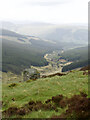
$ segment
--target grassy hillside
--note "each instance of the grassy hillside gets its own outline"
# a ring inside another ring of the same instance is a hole
[[[20,74],[24,68],[30,67],[32,65],[38,66],[42,66],[47,65],[47,61],[43,58],[43,56],[45,52],[43,49],[41,53],[41,49],[40,48],[36,48],[32,46],[24,45],[18,43],[17,45],[17,43],[5,40],[3,40],[2,49],[2,57],[3,61],[2,66],[2,70],[5,72],[11,71],[15,73]]]
[[[81,47],[73,49],[68,50],[61,54],[63,57],[69,61],[76,61],[84,59],[87,59],[88,57],[88,46],[84,47]]]
[[[49,103],[47,104],[44,102],[50,99],[54,96],[63,95],[63,97],[71,98],[74,94],[79,95],[81,91],[82,92],[86,94],[88,94],[88,77],[87,75],[83,75],[83,71],[73,71],[64,76],[57,76],[49,78],[42,78],[38,79],[35,81],[30,81],[18,83],[12,84],[13,83],[7,84],[3,83],[3,91],[2,95],[3,105],[3,117],[16,118],[50,118],[54,115],[59,115],[66,111],[67,107],[67,106],[63,108],[58,106],[58,107],[54,105],[53,100],[49,105]],[[32,102],[33,105],[32,108],[29,106]],[[33,102],[38,101],[35,103]],[[17,111],[19,112],[15,112],[16,111]],[[41,108],[40,106],[41,104]],[[19,111],[18,110],[19,108]],[[30,110],[31,109],[33,110]]]
[[[88,61],[90,64],[90,61],[86,60],[79,60],[81,61],[74,62],[69,65],[64,66],[62,70],[62,72],[70,71],[71,70],[83,67],[88,65]]]
[[[64,66],[62,70],[63,72],[78,68],[88,65],[90,62],[89,58],[88,57],[88,47],[80,47],[82,48],[77,48],[66,51],[60,55],[62,56],[62,57],[68,61],[72,61],[73,63],[69,65]]]

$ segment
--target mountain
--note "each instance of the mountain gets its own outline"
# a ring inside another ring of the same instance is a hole
[[[84,27],[78,27],[80,28],[76,27],[69,27],[65,28],[67,27],[61,27],[63,28],[58,28],[54,29],[51,33],[46,33],[42,35],[42,38],[48,39],[54,41],[58,42],[62,42],[62,41],[66,43],[73,43],[82,44],[86,44],[84,45],[88,44],[88,30]]]
[[[39,35],[44,33],[47,32],[51,31],[52,29],[55,25],[46,23],[36,22],[22,21],[18,22],[20,21],[15,22],[17,21],[10,22],[6,21],[0,21],[0,27],[1,25],[3,29],[5,29],[16,32],[17,30],[18,33],[26,35],[39,36]]]
[[[3,29],[7,29],[15,32],[17,31],[19,33],[25,35],[37,36],[43,39],[49,40],[53,40],[55,42],[62,43],[60,42],[69,43],[78,44],[83,45],[88,44],[88,29],[87,25],[83,24],[77,24],[63,25],[59,25],[46,23],[32,22],[27,21],[21,22],[23,21],[17,22],[14,21],[14,23],[10,22],[8,22],[2,21],[2,27]]]

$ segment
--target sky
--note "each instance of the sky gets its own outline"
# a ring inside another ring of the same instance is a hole
[[[37,22],[41,22],[57,24],[61,24],[80,23],[88,23],[88,0],[0,0],[0,20],[7,21],[26,21]]]

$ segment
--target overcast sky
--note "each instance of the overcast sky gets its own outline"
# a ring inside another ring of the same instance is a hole
[[[0,20],[4,20],[10,21],[17,20],[21,21],[27,20],[33,22],[37,21],[38,22],[57,23],[56,24],[66,23],[64,24],[71,23],[87,23],[88,21],[88,0],[0,0]]]

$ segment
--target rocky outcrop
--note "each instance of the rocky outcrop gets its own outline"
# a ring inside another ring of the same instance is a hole
[[[23,72],[23,80],[26,81],[32,79],[34,80],[40,78],[40,73],[35,69],[31,68],[29,69],[25,69]]]

